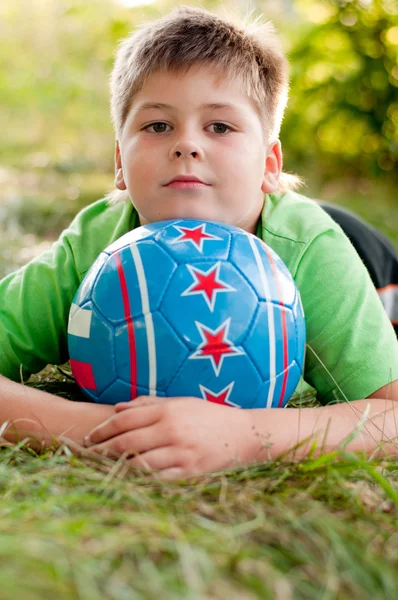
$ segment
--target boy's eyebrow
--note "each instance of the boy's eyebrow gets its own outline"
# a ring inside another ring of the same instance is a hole
[[[171,105],[163,103],[148,102],[144,102],[136,107],[135,114],[143,110],[150,109],[169,109],[174,110],[172,109],[176,108]],[[237,110],[238,106],[228,103],[205,103],[198,108],[203,109],[232,109]]]

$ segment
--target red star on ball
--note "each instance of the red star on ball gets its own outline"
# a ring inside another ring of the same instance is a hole
[[[173,243],[190,242],[202,253],[204,241],[208,240],[210,241],[221,240],[222,238],[205,232],[206,224],[202,224],[192,228],[184,227],[175,225],[174,227],[179,231],[181,235],[173,241]]]
[[[243,351],[233,345],[232,341],[228,340],[228,333],[231,320],[230,316],[226,321],[219,326],[216,330],[212,330],[203,324],[194,321],[201,335],[203,341],[198,347],[196,351],[188,359],[210,359],[213,368],[217,377],[221,370],[225,358],[244,354]]]
[[[216,393],[212,391],[200,384],[199,385],[203,399],[212,402],[223,405],[236,407],[241,408],[238,404],[236,404],[229,400],[229,398],[233,388],[235,382],[233,381],[227,386],[223,389],[220,392]]]
[[[222,292],[233,292],[237,290],[220,279],[220,271],[221,264],[220,261],[206,271],[203,271],[188,264],[187,267],[195,281],[180,295],[187,296],[201,294],[212,312],[214,310],[217,293]]]

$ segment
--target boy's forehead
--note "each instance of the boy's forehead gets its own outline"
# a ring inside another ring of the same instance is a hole
[[[181,67],[171,68],[159,68],[155,70],[148,76],[146,81],[151,83],[155,82],[160,78],[164,78],[172,80],[178,80],[182,81],[187,80],[199,80],[206,81],[210,84],[222,87],[230,86],[232,84],[238,86],[242,82],[242,78],[227,71],[221,71],[220,67],[215,66],[217,65],[195,63],[191,65],[182,65]]]
[[[213,68],[205,66],[194,66],[183,72],[160,70],[153,72],[147,79],[143,86],[134,96],[131,106],[135,113],[142,110],[161,109],[172,110],[182,97],[188,97],[195,102],[200,109],[206,109],[243,110],[252,105],[252,100],[244,90],[243,82],[237,78],[233,79],[218,72]],[[208,97],[211,91],[212,96]]]

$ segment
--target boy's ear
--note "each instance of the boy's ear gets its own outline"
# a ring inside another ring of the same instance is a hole
[[[277,140],[270,145],[266,158],[264,174],[261,189],[265,193],[274,193],[278,188],[280,175],[282,170],[282,155],[281,144],[279,140]]]
[[[124,179],[122,166],[120,149],[119,145],[118,140],[116,140],[115,151],[115,185],[117,189],[122,190],[126,190],[127,188]]]

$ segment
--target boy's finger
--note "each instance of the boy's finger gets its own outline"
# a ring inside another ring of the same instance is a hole
[[[94,444],[98,444],[123,433],[150,426],[158,421],[161,417],[161,411],[156,410],[158,403],[152,403],[148,402],[136,407],[138,411],[134,411],[134,417],[131,411],[128,417],[122,416],[118,418],[117,414],[111,417],[90,431],[84,439],[85,448]]]
[[[127,409],[131,408],[135,408],[148,405],[164,403],[169,398],[150,396],[140,396],[133,400],[128,402],[123,402],[115,404],[115,412],[120,412]]]

